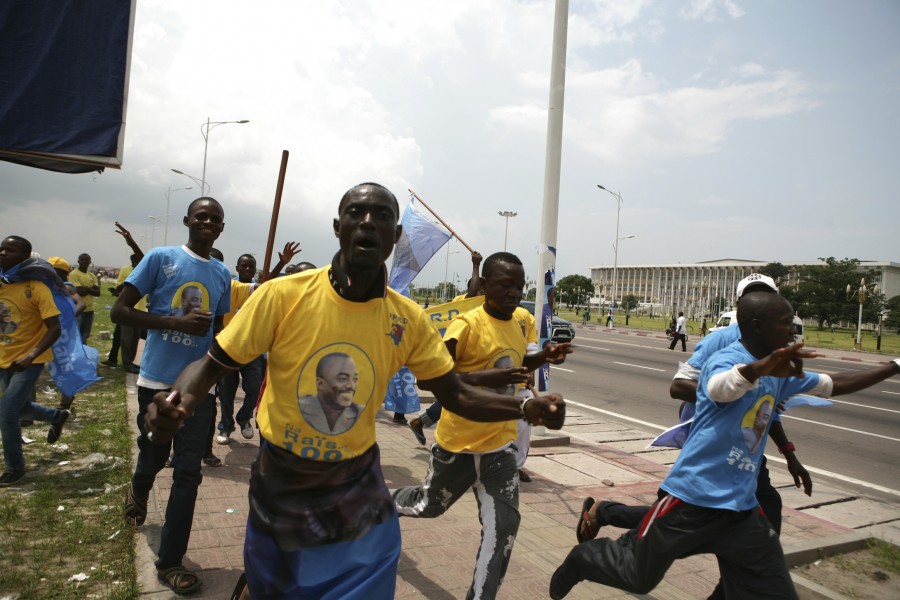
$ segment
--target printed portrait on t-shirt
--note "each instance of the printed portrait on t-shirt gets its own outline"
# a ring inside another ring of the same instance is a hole
[[[207,312],[209,309],[209,295],[204,286],[198,282],[192,281],[183,285],[178,289],[171,302],[172,316],[180,317],[188,315],[195,312]]]
[[[774,398],[767,394],[758,400],[751,409],[744,416],[741,423],[743,440],[750,453],[755,453],[764,442],[767,431],[768,425],[772,417],[774,406]]]
[[[374,371],[371,361],[359,348],[349,344],[333,344],[318,352],[303,366],[298,383],[298,404],[301,414],[308,425],[320,433],[330,435],[341,435],[353,427],[371,399],[374,383]]]
[[[12,333],[17,329],[20,316],[18,308],[12,303],[5,301],[0,301],[0,333],[8,334]]]

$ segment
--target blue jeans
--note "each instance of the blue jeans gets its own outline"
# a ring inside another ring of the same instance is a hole
[[[158,569],[181,565],[188,546],[198,488],[202,480],[201,461],[211,421],[210,413],[214,408],[215,397],[211,394],[197,406],[193,416],[186,420],[171,444],[159,444],[150,442],[146,437],[144,418],[155,394],[160,391],[138,386],[139,412],[137,416],[137,424],[141,434],[137,440],[139,451],[136,468],[132,480],[134,494],[139,498],[146,498],[152,488],[157,473],[163,469],[171,448],[174,444],[173,479],[160,540],[159,557],[155,563]]]
[[[234,432],[234,402],[239,380],[245,395],[243,403],[237,414],[236,420],[239,425],[249,422],[257,403],[266,367],[266,359],[262,355],[237,370],[231,371],[221,378],[218,384],[218,392],[221,409],[221,416],[218,430],[222,432]]]
[[[31,365],[23,371],[16,372],[11,368],[0,369],[0,391],[3,395],[0,399],[0,432],[2,436],[4,463],[7,469],[13,471],[25,471],[25,462],[22,448],[20,419],[57,423],[62,415],[62,411],[32,402],[32,391],[39,376],[44,367],[42,363]]]
[[[86,344],[91,334],[93,321],[94,321],[94,311],[86,311],[75,318],[82,338],[82,342]]]

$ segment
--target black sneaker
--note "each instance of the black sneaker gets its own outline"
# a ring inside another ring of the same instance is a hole
[[[132,364],[124,367],[124,369],[126,373],[135,374],[140,374],[140,369],[141,368],[136,365]]]
[[[11,486],[24,477],[26,471],[22,470],[14,470],[12,471],[7,471],[0,475],[0,488],[7,487]]]
[[[118,367],[118,363],[116,361],[107,359],[109,360],[102,361],[101,365],[102,364],[109,367],[113,368],[117,368]]]
[[[222,465],[222,460],[212,454],[208,454],[207,456],[203,457],[202,461],[206,466],[213,467],[218,467]]]
[[[71,410],[65,410],[59,411],[63,414],[61,420],[57,423],[52,425],[48,431],[47,438],[47,442],[51,444],[55,443],[61,435],[63,427],[71,415]]]

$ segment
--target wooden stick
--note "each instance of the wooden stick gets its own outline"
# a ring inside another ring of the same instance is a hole
[[[281,201],[289,154],[288,150],[283,150],[280,169],[277,184],[273,210],[270,225],[263,270],[260,276],[260,282],[264,282],[268,277],[273,250],[277,225],[280,209]]]
[[[459,237],[457,233],[433,210],[409,187],[408,190],[433,216],[464,246],[469,252],[474,254],[475,251]]]

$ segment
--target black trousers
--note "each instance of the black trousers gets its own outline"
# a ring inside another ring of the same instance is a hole
[[[716,555],[722,577],[721,584],[728,599],[764,599],[797,600],[796,594],[778,537],[759,509],[738,512],[694,506],[667,495],[653,505],[639,525],[616,540],[605,538],[587,541],[575,547],[554,574],[551,581],[550,594],[552,598],[563,598],[578,581],[589,580],[637,594],[648,593],[655,588],[675,560],[693,555],[709,553]]]
[[[676,345],[679,340],[681,341],[682,351],[686,351],[686,334],[681,334],[675,333],[673,337],[672,342],[670,346],[670,350],[674,350]]]

